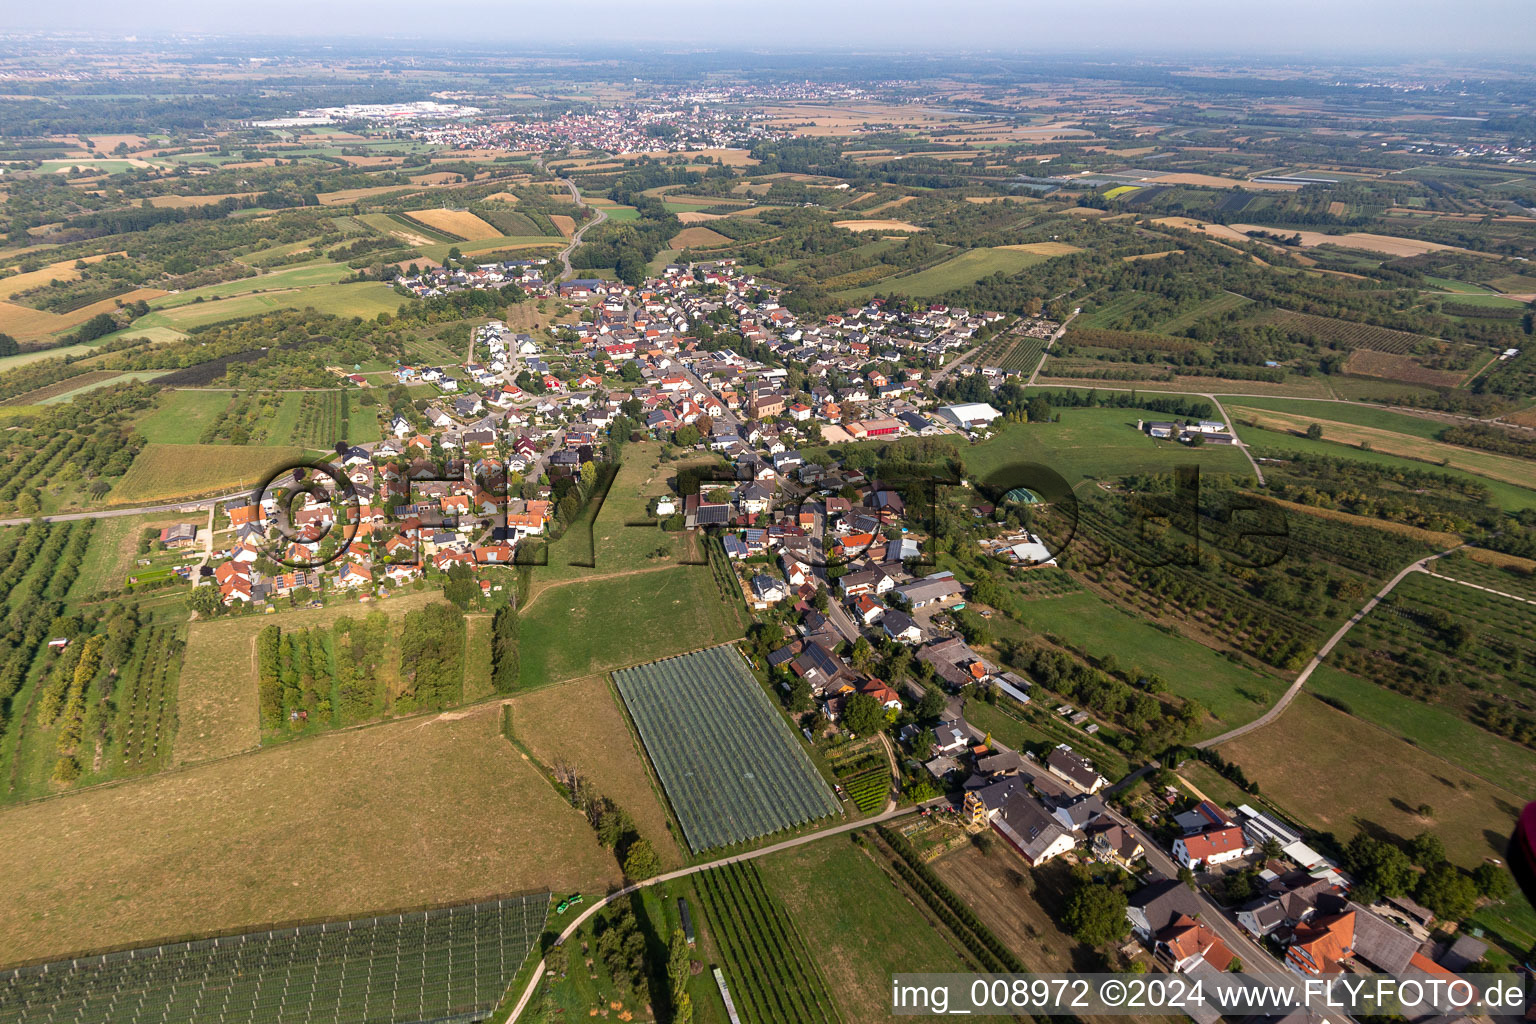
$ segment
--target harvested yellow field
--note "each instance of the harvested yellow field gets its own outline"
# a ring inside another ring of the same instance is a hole
[[[570,238],[575,230],[575,219],[569,215],[549,215],[550,220],[560,232],[562,237]]]
[[[460,176],[455,172],[440,171],[414,175],[410,179],[414,184],[438,184],[452,180]]]
[[[732,240],[726,236],[707,227],[695,226],[686,228],[676,234],[668,243],[670,248],[678,249],[690,247],[715,246],[729,244]]]
[[[321,205],[328,206],[349,204],[360,200],[383,195],[418,191],[409,186],[393,185],[395,186],[371,186],[318,194],[317,198]]]
[[[256,192],[235,193],[214,195],[198,195],[188,196],[172,195],[152,197],[149,201],[152,206],[158,208],[186,208],[213,205],[225,199],[244,199],[256,196]]]
[[[865,210],[859,212],[870,215],[901,206],[912,201],[918,197],[908,195],[898,197]]]
[[[63,260],[33,271],[0,278],[0,299],[8,299],[20,293],[56,280],[66,283],[80,278],[80,271],[75,268],[76,260]],[[86,257],[78,262],[89,264],[105,259],[110,255],[122,255],[120,254],[100,254]]]
[[[925,228],[903,221],[891,219],[857,219],[834,221],[834,226],[854,231],[883,231],[916,232],[926,230]]]
[[[1153,220],[1152,223],[1202,233],[1211,237],[1231,242],[1251,242],[1256,241],[1227,225],[1212,224],[1185,217],[1166,217]]]
[[[674,214],[682,224],[698,224],[717,219],[721,219],[724,215],[704,213],[695,211],[685,211]]]
[[[503,191],[491,194],[485,197],[483,201],[504,203],[510,205],[514,205],[519,201],[517,196],[513,193]],[[611,200],[603,200],[608,205],[613,205]],[[595,204],[593,200],[588,200],[589,204]]]
[[[404,906],[464,902],[527,889],[599,890],[621,881],[616,862],[587,823],[500,734],[499,704],[330,733],[118,785],[101,786],[0,811],[0,832],[6,836],[7,884],[16,897],[0,904],[0,962],[8,963],[175,936],[299,919],[356,916]]]
[[[467,241],[471,241],[501,236],[501,231],[467,210],[451,210],[437,209],[413,211],[403,215],[408,218],[440,231],[449,233]]]
[[[1002,202],[1017,203],[1024,203],[1037,201],[1031,197],[1011,195],[1007,196],[967,196],[965,201],[976,204],[989,204]]]
[[[143,149],[147,144],[147,140],[144,136],[133,134],[118,134],[102,135],[90,134],[83,142],[88,140],[90,149],[100,152],[109,153],[120,145],[125,145],[131,150]]]
[[[1411,257],[1429,252],[1451,250],[1468,252],[1457,247],[1422,240],[1370,233],[1356,232],[1336,235],[1313,231],[1295,231],[1285,229],[1277,232],[1289,236],[1300,235],[1302,247],[1313,247],[1321,245],[1333,245],[1402,257]],[[1232,228],[1238,231],[1259,230],[1278,231],[1245,224],[1234,224]]]
[[[998,246],[994,248],[1027,252],[1049,257],[1068,255],[1081,251],[1080,248],[1066,243],[1054,242],[1039,242]]]
[[[0,302],[0,333],[8,334],[20,341],[40,340],[57,331],[67,329],[72,322],[60,315],[7,302]]]
[[[462,254],[467,257],[471,257],[491,253],[519,250],[540,249],[548,249],[555,250],[558,246],[559,239],[552,238],[547,242],[524,242],[512,244],[502,244],[474,247],[461,247]]]

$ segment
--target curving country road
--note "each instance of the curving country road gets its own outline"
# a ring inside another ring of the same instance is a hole
[[[1427,566],[1432,562],[1459,549],[1463,543],[1446,550],[1423,558],[1402,569],[1337,630],[1308,663],[1275,705],[1263,715],[1253,721],[1222,734],[1193,744],[1197,748],[1210,748],[1274,722],[1298,694],[1310,676],[1322,663],[1344,636],[1384,599],[1403,579],[1416,572],[1429,572]]]
[[[644,888],[681,878],[713,868],[754,859],[833,836],[873,826],[917,811],[922,804],[904,808],[889,809],[880,814],[835,826],[758,849],[665,873],[624,887],[591,904],[562,930],[556,944],[563,944],[580,926],[601,909],[614,901]],[[542,981],[546,970],[545,961],[541,958],[521,996],[504,1023],[512,1024],[526,1008]],[[940,797],[927,803],[934,804],[946,803],[948,798]]]
[[[601,207],[590,207],[584,201],[575,183],[568,179],[560,179],[568,188],[574,202],[579,209],[592,209],[596,215],[574,232],[566,247],[559,252],[558,256],[564,268],[557,280],[563,280],[571,274],[570,253],[582,243],[582,238],[587,230],[604,222],[607,218],[606,212]]]

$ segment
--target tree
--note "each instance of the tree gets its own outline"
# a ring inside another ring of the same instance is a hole
[[[1187,866],[1183,866],[1179,869],[1178,876],[1179,880],[1182,882],[1193,892],[1196,888],[1196,880],[1193,871]]]
[[[855,669],[863,673],[868,674],[874,665],[875,655],[872,647],[867,638],[861,636],[855,643],[850,654],[850,659]]]
[[[846,702],[843,714],[843,721],[846,727],[855,734],[861,736],[872,735],[880,730],[885,722],[884,710],[879,701],[869,694],[854,694]]]
[[[633,881],[641,880],[655,876],[661,869],[660,861],[649,840],[640,837],[630,844],[625,856],[623,870],[626,877]]]
[[[1345,866],[1355,876],[1357,883],[1366,885],[1380,897],[1400,896],[1408,892],[1413,885],[1414,875],[1413,867],[1407,855],[1395,845],[1360,832],[1350,841],[1344,852]]]
[[[945,711],[946,703],[943,693],[935,685],[926,688],[922,697],[914,707],[914,716],[921,721],[932,720],[942,715]]]
[[[796,676],[791,685],[787,698],[787,706],[792,713],[800,714],[811,710],[814,705],[812,686],[805,678]]]
[[[1048,401],[1042,396],[1035,396],[1029,400],[1027,407],[1027,417],[1029,422],[1051,422],[1053,413]]]
[[[1482,863],[1473,871],[1472,878],[1480,895],[1494,901],[1505,901],[1514,891],[1513,879],[1507,872],[1492,864]]]
[[[1455,866],[1442,861],[1429,869],[1419,878],[1414,897],[1445,921],[1458,921],[1470,915],[1476,907],[1478,890],[1474,880]]]
[[[193,611],[199,613],[200,617],[207,617],[216,614],[222,607],[222,599],[218,588],[211,585],[195,586],[186,599],[187,606]]]
[[[1308,426],[1306,430],[1306,437],[1310,440],[1320,440],[1323,436],[1323,432],[1321,427],[1318,423],[1313,423]]]
[[[1279,858],[1283,853],[1283,848],[1279,841],[1271,835],[1265,839],[1259,848],[1265,861]]]
[[[667,969],[674,1023],[691,1020],[692,1016],[691,1000],[687,991],[687,986],[691,971],[691,960],[684,930],[679,927],[674,930],[670,939]]]
[[[1130,925],[1126,917],[1127,897],[1119,890],[1102,884],[1091,883],[1078,885],[1070,898],[1063,914],[1063,922],[1074,937],[1085,944],[1096,947],[1108,946],[1124,936]]]
[[[1414,863],[1426,869],[1446,861],[1447,857],[1442,842],[1434,833],[1426,831],[1419,834],[1408,844],[1408,853]]]

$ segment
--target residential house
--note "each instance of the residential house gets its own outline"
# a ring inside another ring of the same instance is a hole
[[[1248,848],[1242,829],[1235,826],[1211,828],[1204,832],[1178,837],[1173,844],[1173,854],[1176,861],[1182,866],[1193,869],[1205,866],[1214,866],[1242,857]]]
[[[1072,783],[1089,793],[1096,793],[1107,784],[1107,780],[1095,770],[1092,764],[1088,759],[1072,750],[1069,746],[1062,744],[1052,750],[1047,759],[1047,767],[1052,774]]]

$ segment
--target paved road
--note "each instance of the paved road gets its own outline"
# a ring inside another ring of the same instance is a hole
[[[1258,976],[1285,977],[1285,969],[1259,946],[1204,893],[1200,891],[1199,896],[1209,909],[1202,918],[1242,960],[1245,972]],[[1144,848],[1148,865],[1163,878],[1177,878],[1178,866],[1150,835],[1106,803],[1106,810],[1110,818],[1137,838]],[[949,705],[951,716],[961,723],[962,729],[973,739],[983,739],[983,734],[963,719],[958,698],[952,698]],[[1054,787],[1062,782],[1048,773],[1047,769],[1031,758],[1022,758],[1025,773],[1033,777],[1049,778]],[[1107,791],[1106,795],[1154,768],[1149,765]],[[994,737],[990,740],[992,749],[1003,752],[1013,752]]]
[[[1300,691],[1310,676],[1348,632],[1357,624],[1406,577],[1415,572],[1427,572],[1429,563],[1459,549],[1462,545],[1457,546],[1419,560],[1402,569],[1341,626],[1309,662],[1276,704],[1263,715],[1253,721],[1222,734],[1196,743],[1196,748],[1209,748],[1223,743],[1269,724],[1276,720]]]
[[[558,256],[562,263],[563,269],[558,280],[562,280],[571,275],[570,253],[581,244],[583,236],[587,230],[604,222],[607,218],[607,214],[602,208],[592,207],[596,215],[574,232],[566,247],[559,252]],[[579,208],[588,208],[575,184],[568,179],[561,179],[568,188],[575,203]]]
[[[1213,394],[1202,395],[1211,401],[1230,432],[1237,442],[1237,446],[1241,449],[1253,468],[1259,486],[1266,486],[1262,469],[1252,455],[1246,444],[1238,434],[1232,422],[1218,398]]]
[[[758,849],[665,873],[625,887],[590,905],[561,931],[556,943],[563,944],[584,923],[601,909],[614,901],[647,887],[686,877],[712,868],[751,860],[833,836],[873,826],[915,812],[918,806],[890,809],[878,815],[849,822]],[[542,980],[546,970],[545,961],[541,959],[525,989],[507,1019],[507,1024],[512,1024],[526,1008]],[[948,802],[946,798],[939,798],[929,804]]]
[[[218,503],[236,499],[247,498],[250,493],[247,489],[217,497],[160,504],[19,518],[0,519],[0,526],[22,525],[38,520],[51,523],[76,521],[90,519],[104,519],[161,512],[194,511],[213,507]]]

